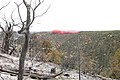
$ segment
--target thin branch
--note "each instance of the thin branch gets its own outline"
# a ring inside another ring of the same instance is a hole
[[[13,31],[13,26],[9,21],[8,31]]]
[[[13,26],[18,26],[19,28],[23,28],[19,25],[21,25],[21,23],[16,23],[18,24],[13,24]]]
[[[27,5],[28,5],[26,1],[24,0],[23,1],[23,2],[25,5],[27,9]]]
[[[30,9],[31,7],[32,13],[32,19],[29,24],[25,27],[24,26],[24,22],[23,22],[20,14],[19,5],[17,5],[18,9],[19,16],[23,26],[22,25],[22,29],[18,32],[21,32],[30,27],[31,25],[34,21],[36,17],[35,16],[35,12],[36,10],[40,5],[41,4],[45,1],[44,0],[40,1],[42,0],[39,0],[39,2],[33,9],[31,6],[31,2],[30,4],[26,4],[28,3],[24,0],[23,0],[24,6],[25,4],[27,11],[29,7]],[[46,11],[40,16],[42,16],[48,11],[51,5],[50,5]],[[32,1],[33,0],[31,0],[31,1]]]
[[[6,7],[10,4],[10,2],[8,3],[4,6],[0,8],[0,10],[1,10]]]
[[[35,1],[35,7],[36,5],[36,0]]]
[[[22,0],[24,1],[20,4],[18,6],[18,4],[14,2],[16,5],[18,10],[18,14],[21,22],[22,24],[21,30],[17,32],[21,33],[22,30],[23,32],[24,26],[25,21],[23,22],[20,12],[20,8],[19,8],[21,4],[24,3],[26,6],[26,4],[25,0]]]
[[[49,6],[45,12],[40,15],[34,17],[36,18],[37,17],[41,17],[45,14],[47,13],[51,6],[50,4]]]
[[[5,22],[8,28],[8,24],[9,25],[5,16],[5,13],[3,18],[2,18]]]
[[[33,16],[32,20],[29,25],[30,26],[32,24],[35,18],[35,12],[39,5],[43,3],[45,1],[43,0],[42,2],[39,0],[39,2],[33,10],[32,8]],[[49,5],[49,7],[50,7],[50,6]]]
[[[33,11],[35,11],[38,7],[38,6],[44,2],[44,0],[42,2],[39,0],[39,2],[35,7]]]
[[[22,28],[22,27],[18,25],[15,26],[18,26],[21,30]]]
[[[21,16],[19,6],[20,8],[20,6],[23,2],[22,3],[18,5],[18,4],[14,2],[16,5],[18,10],[18,14],[21,22],[23,25],[23,21]]]
[[[0,25],[0,27],[4,33],[6,33],[3,27]]]
[[[15,24],[14,22],[15,22],[13,18],[13,12],[16,10],[13,10],[11,14],[11,19],[13,23],[13,26],[18,26],[21,30],[22,27],[18,25],[22,24],[20,23]],[[25,23],[25,22],[26,21],[22,22]]]
[[[33,22],[35,18],[35,12],[39,5],[45,1],[43,0],[42,2],[39,0],[39,3],[35,6],[34,10],[33,8],[31,8],[33,13],[33,17],[31,21],[28,25],[29,26],[25,26],[27,27],[25,28],[22,27],[21,31],[20,32],[25,30],[26,29],[30,27],[30,26]],[[32,7],[30,5],[25,2],[25,0],[23,0],[23,2],[28,10],[29,6]]]
[[[13,13],[15,10],[13,10],[11,14],[11,19],[14,25]]]
[[[15,22],[13,18],[13,12],[16,10],[14,9],[11,14],[11,18],[12,22],[13,25],[11,26],[17,26],[21,28],[19,25],[19,23],[17,24],[15,24]]]

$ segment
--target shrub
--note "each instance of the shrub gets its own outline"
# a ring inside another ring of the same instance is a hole
[[[110,66],[111,70],[110,73],[110,77],[113,78],[120,79],[120,48],[118,49],[117,50],[113,56],[112,57],[110,61]]]

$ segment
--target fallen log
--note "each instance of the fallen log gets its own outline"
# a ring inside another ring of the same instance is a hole
[[[60,72],[55,74],[43,75],[45,74],[32,73],[31,74],[28,72],[24,72],[24,76],[30,76],[31,78],[38,79],[48,79],[55,78],[55,77],[60,75],[64,72],[62,71]],[[18,75],[18,72],[13,71],[4,69],[0,69],[0,72],[5,72],[11,74],[9,75],[14,75],[14,76]]]
[[[48,74],[50,75],[41,74],[34,72],[34,71],[30,73],[30,70],[25,70],[24,72],[24,76],[28,76],[32,78],[41,79],[47,79],[54,78],[59,75],[63,73],[62,71],[58,73],[53,74],[53,73]],[[13,68],[11,69],[12,68],[8,68],[4,66],[0,65],[0,72],[3,72],[8,73],[12,76],[17,76],[18,74],[18,70]],[[17,59],[18,60],[20,59],[7,54],[4,54],[0,53],[0,57],[3,58],[5,58],[13,62],[10,63],[14,63]],[[31,71],[32,71],[32,70],[31,69]]]
[[[95,75],[95,76],[100,78],[102,80],[112,80],[109,78],[107,78],[100,75]]]
[[[0,57],[7,58],[7,59],[11,59],[16,58],[12,56],[7,54],[0,53]]]

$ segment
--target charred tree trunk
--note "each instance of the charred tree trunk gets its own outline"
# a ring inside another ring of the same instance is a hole
[[[26,55],[27,49],[28,49],[29,35],[29,29],[28,29],[26,34],[24,35],[25,37],[25,39],[22,49],[19,61],[19,69],[18,80],[23,80],[24,68],[24,63]]]
[[[4,48],[3,52],[7,54],[9,54],[9,33],[5,33],[4,44],[3,50]]]
[[[9,22],[9,25],[7,25],[7,30],[4,30],[3,28],[4,35],[5,35],[3,39],[2,48],[2,52],[8,54],[9,54],[10,46],[10,39],[12,35],[13,31],[11,24]],[[7,23],[6,22],[6,24],[7,24]]]
[[[30,17],[30,6],[28,4],[27,11],[27,16],[26,29],[24,31],[20,31],[22,32],[20,33],[25,32],[24,35],[25,39],[22,49],[20,56],[19,63],[19,69],[18,80],[23,80],[24,68],[24,64],[26,56],[26,55],[28,48],[29,40],[29,36],[30,32],[29,31]]]

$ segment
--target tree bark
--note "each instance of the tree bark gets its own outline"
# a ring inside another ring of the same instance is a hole
[[[30,24],[29,26],[30,22],[30,5],[27,5],[27,21],[25,27],[26,25],[25,30],[21,30],[20,34],[21,33],[24,32],[25,41],[24,42],[20,56],[19,63],[19,69],[18,80],[23,80],[24,68],[24,64],[26,56],[26,54],[28,49],[29,39],[29,34],[30,34],[29,30]]]
[[[5,34],[4,43],[4,49],[3,47],[4,51],[3,49],[4,53],[8,54],[9,52],[9,33],[6,32]]]
[[[19,69],[18,80],[23,80],[24,69],[24,65],[26,54],[28,48],[29,36],[29,29],[27,29],[27,33],[25,35],[25,39],[22,49],[19,61]]]

